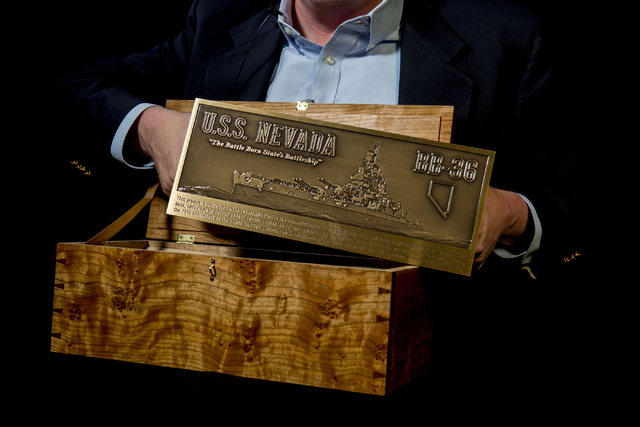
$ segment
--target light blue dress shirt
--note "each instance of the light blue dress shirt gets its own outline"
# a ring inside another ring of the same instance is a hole
[[[292,10],[293,1],[283,0],[280,5],[283,15],[279,16],[279,24],[286,38],[281,54],[280,61],[268,91],[266,101],[271,102],[291,102],[307,99],[322,103],[397,104],[400,69],[400,25],[404,0],[384,0],[367,15],[356,17],[341,24],[326,44],[321,46],[306,39],[293,27]]]
[[[312,100],[317,103],[397,104],[400,72],[400,28],[403,0],[384,0],[368,14],[348,20],[339,26],[324,47],[305,39],[293,26],[292,13],[293,0],[282,0],[280,6],[281,13],[278,23],[286,38],[279,61],[267,93],[266,102],[295,102],[299,100]],[[125,138],[130,128],[140,114],[154,104],[140,104],[129,112],[119,127],[112,142],[111,153],[113,157],[133,168],[148,169],[155,167],[152,161],[144,165],[132,165],[126,162],[122,153]],[[522,258],[523,265],[529,263],[535,251],[539,248],[542,234],[542,227],[534,207],[526,197],[520,195],[528,205],[534,219],[535,233],[531,246],[524,252],[516,254],[505,248],[494,249],[495,253],[504,258]]]

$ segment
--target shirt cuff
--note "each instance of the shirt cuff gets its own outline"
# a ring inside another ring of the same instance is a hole
[[[522,257],[522,264],[529,264],[533,258],[533,254],[539,249],[541,240],[542,230],[540,221],[536,211],[533,205],[526,197],[521,194],[518,194],[527,204],[533,219],[534,225],[534,235],[530,245],[526,251],[516,254],[512,252],[507,248],[503,247],[494,249],[494,253],[499,256],[506,259],[510,259]]]
[[[155,104],[141,103],[136,106],[129,111],[118,128],[112,140],[111,149],[111,155],[117,160],[135,169],[154,169],[155,163],[150,159],[146,164],[140,165],[135,165],[131,164],[124,159],[123,152],[125,139],[131,127],[135,121],[143,111],[150,107],[155,106]]]

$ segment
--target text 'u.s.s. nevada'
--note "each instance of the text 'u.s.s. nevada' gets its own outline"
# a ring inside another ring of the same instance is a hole
[[[230,138],[236,141],[216,139],[212,137],[208,140],[213,146],[305,163],[315,166],[322,162],[322,158],[316,158],[310,155],[316,154],[333,157],[336,153],[336,135],[329,133],[325,134],[318,130],[311,130],[264,121],[259,121],[255,135],[251,138],[247,133],[247,120],[242,117],[233,118],[227,114],[205,111],[203,118],[201,129],[205,134],[216,135],[223,138]],[[291,153],[280,151],[276,148],[284,148],[297,151],[298,153]],[[250,138],[256,145],[246,143]]]

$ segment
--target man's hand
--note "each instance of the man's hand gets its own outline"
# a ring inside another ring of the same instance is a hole
[[[482,217],[474,262],[477,269],[481,268],[487,258],[493,250],[495,246],[499,243],[509,246],[514,246],[518,241],[518,237],[522,236],[526,231],[528,219],[528,206],[522,197],[515,193],[501,190],[489,187],[487,193]]]
[[[159,107],[150,107],[139,116],[135,124],[137,135],[136,148],[143,154],[149,156],[154,160],[162,189],[165,194],[169,195],[172,189],[190,119],[190,113],[183,113]]]

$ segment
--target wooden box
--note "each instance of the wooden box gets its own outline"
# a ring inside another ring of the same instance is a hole
[[[187,251],[180,244],[154,241],[129,241],[95,245],[60,243],[57,249],[51,348],[55,352],[203,371],[218,372],[246,377],[384,395],[428,368],[431,323],[426,316],[419,267],[375,265],[379,261],[314,255],[313,262],[283,261],[281,254],[210,245],[190,245]]]
[[[59,243],[57,249],[52,328],[51,351],[55,352],[231,375],[380,395],[386,394],[428,369],[430,361],[431,322],[427,315],[420,268],[381,260],[327,253],[308,253],[263,249],[279,244],[262,236],[183,219],[178,220],[165,214],[167,200],[152,188],[142,201],[120,219],[87,243]],[[164,240],[108,241],[152,199],[148,238]],[[192,244],[176,243],[184,235]]]

